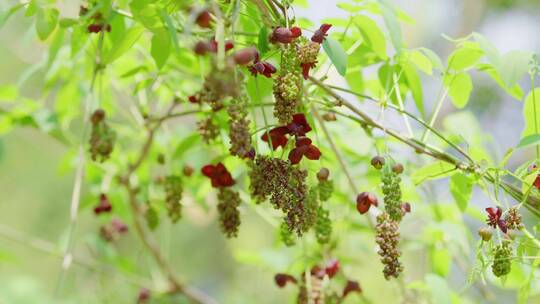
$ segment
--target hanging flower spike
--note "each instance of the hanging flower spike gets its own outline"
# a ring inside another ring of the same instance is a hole
[[[288,157],[292,164],[298,164],[301,160],[303,156],[311,160],[316,160],[320,159],[321,153],[317,147],[313,145],[311,139],[304,137],[298,137],[296,141],[296,148],[291,150]]]
[[[328,30],[330,29],[332,25],[330,24],[322,24],[318,30],[316,30],[311,39],[311,41],[316,42],[320,44],[322,44],[324,40],[327,35]]]
[[[290,29],[283,27],[278,27],[276,28],[275,28],[271,35],[269,39],[271,43],[281,43],[286,44],[290,43],[295,39],[301,36],[301,29],[298,27],[293,27]]]
[[[300,113],[293,115],[293,119],[291,123],[287,125],[287,129],[289,130],[290,134],[292,134],[296,136],[305,136],[307,132],[308,134],[312,129],[308,123],[304,114]]]
[[[280,146],[284,148],[285,148],[286,145],[288,141],[288,139],[285,135],[289,133],[288,127],[282,126],[281,127],[277,127],[272,129],[269,131],[264,133],[261,137],[261,139],[265,142],[269,142],[268,134],[269,135],[272,143],[272,149],[275,150]]]
[[[235,182],[231,175],[226,168],[221,162],[216,165],[206,165],[200,170],[203,174],[211,179],[211,183],[213,188],[229,187],[235,184]]]
[[[361,293],[362,291],[358,282],[356,282],[358,281],[348,280],[346,285],[344,289],[343,290],[342,298],[345,298],[348,294],[352,292],[356,292]]]
[[[485,209],[488,214],[488,218],[486,221],[488,225],[494,228],[498,226],[503,233],[507,233],[507,230],[506,223],[503,218],[502,220],[501,218],[502,214],[502,209],[498,207],[494,208],[495,207],[490,207]]]
[[[285,287],[288,282],[295,284],[297,283],[297,280],[292,276],[287,274],[281,273],[277,273],[274,278],[276,285],[281,288]]]
[[[263,75],[268,78],[271,78],[272,76],[277,70],[273,65],[265,61],[257,61],[252,65],[248,68],[252,75],[256,77],[258,73],[259,74]]]

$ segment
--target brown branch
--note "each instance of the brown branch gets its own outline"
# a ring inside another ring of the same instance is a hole
[[[169,293],[173,294],[178,293],[182,294],[194,303],[205,304],[216,304],[217,302],[206,294],[194,288],[186,286],[179,280],[158,247],[152,240],[147,233],[144,227],[142,220],[143,211],[141,210],[137,201],[137,196],[138,190],[131,182],[131,177],[142,164],[147,157],[151,148],[156,131],[171,114],[176,104],[175,102],[169,109],[166,115],[160,118],[152,124],[151,120],[147,126],[147,134],[146,139],[142,146],[137,159],[129,166],[126,174],[120,178],[120,182],[126,189],[128,193],[130,207],[132,212],[134,228],[139,238],[148,251],[149,251],[160,268],[166,275],[171,286]],[[199,111],[187,111],[182,113],[178,113],[175,117],[197,113]]]
[[[418,153],[425,154],[437,159],[455,165],[459,170],[477,174],[482,174],[490,183],[494,184],[499,181],[488,173],[482,173],[477,169],[481,168],[477,164],[473,162],[469,164],[465,163],[451,155],[422,142],[416,139],[407,137],[394,130],[385,127],[372,119],[368,114],[357,108],[334,91],[320,80],[310,76],[309,79],[316,85],[337,101],[336,104],[338,106],[342,105],[346,107],[359,117],[349,116],[348,117],[362,124],[381,130],[392,137],[413,148]],[[540,204],[540,198],[532,196],[526,196],[514,185],[504,181],[500,181],[500,185],[503,190],[519,202],[525,201],[526,208],[532,213],[540,218],[540,213],[537,209]],[[472,159],[468,154],[466,159]]]

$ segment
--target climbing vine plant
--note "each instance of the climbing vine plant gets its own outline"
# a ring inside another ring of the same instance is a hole
[[[321,25],[295,14],[306,8],[306,1],[260,0],[187,1],[179,0],[91,0],[68,4],[52,0],[2,3],[1,26],[11,17],[32,21],[36,38],[47,46],[46,56],[16,83],[0,87],[0,132],[5,133],[17,127],[31,126],[67,146],[66,162],[74,166],[73,196],[62,202],[70,218],[55,295],[61,299],[78,246],[77,223],[81,217],[95,217],[97,238],[88,244],[104,262],[108,255],[132,257],[114,244],[133,234],[159,272],[151,275],[136,267],[129,272],[148,278],[134,281],[132,300],[141,303],[243,303],[240,290],[232,300],[193,284],[160,245],[163,229],[185,234],[173,227],[193,216],[193,208],[205,209],[205,217],[216,222],[225,239],[254,237],[243,222],[248,215],[266,223],[275,233],[260,232],[261,237],[275,239],[272,254],[289,256],[287,264],[264,261],[259,251],[235,255],[238,262],[265,269],[267,286],[293,303],[375,303],[387,295],[390,302],[439,303],[494,301],[503,288],[515,291],[515,300],[524,303],[537,293],[540,242],[536,233],[540,207],[540,88],[535,87],[540,71],[536,55],[526,51],[499,52],[480,32],[459,38],[443,37],[456,47],[444,60],[428,47],[409,47],[402,37],[401,24],[415,22],[389,0],[344,1],[336,4],[349,15],[344,18],[326,18]],[[472,103],[473,73],[486,75],[523,110],[524,126],[518,144],[499,158],[486,149],[489,130],[483,130],[466,106]],[[530,152],[530,158],[515,170],[506,166],[517,150]],[[41,78],[38,98],[26,97],[27,80],[39,74]],[[447,280],[455,265],[468,281],[455,284]],[[433,97],[422,90],[427,78],[441,87]],[[442,119],[441,108],[450,104],[456,110]],[[488,208],[475,203],[481,195],[490,202]],[[120,269],[119,262],[109,262]]]

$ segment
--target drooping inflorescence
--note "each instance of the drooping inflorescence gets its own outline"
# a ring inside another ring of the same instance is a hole
[[[106,116],[105,111],[101,109],[97,109],[92,113],[90,120],[92,125],[90,138],[89,142],[90,146],[89,151],[90,151],[92,160],[102,162],[108,159],[113,151],[116,138],[116,134],[108,125],[105,120]]]
[[[378,252],[381,258],[381,262],[384,264],[384,268],[383,272],[385,277],[387,280],[393,277],[397,278],[403,270],[403,266],[399,260],[401,254],[398,249],[398,245],[400,237],[398,230],[399,227],[398,222],[391,219],[388,213],[384,212],[377,217],[376,234],[376,241],[380,248]]]

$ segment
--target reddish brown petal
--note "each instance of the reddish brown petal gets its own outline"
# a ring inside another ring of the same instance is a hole
[[[326,276],[327,274],[329,278],[333,278],[336,275],[340,268],[340,264],[338,260],[334,259],[329,262],[326,267],[325,270]]]
[[[309,77],[309,73],[311,68],[311,64],[307,64],[306,63],[302,64],[302,73],[305,80],[307,80]]]
[[[290,28],[291,33],[291,37],[293,38],[297,38],[301,36],[302,32],[300,28],[295,26],[295,27]]]
[[[202,167],[201,172],[206,176],[210,178],[212,178],[215,168],[215,166],[210,164],[211,165],[204,165],[206,166]]]
[[[233,56],[235,63],[240,65],[244,65],[248,64],[256,59],[258,52],[255,47],[248,47],[250,48],[245,48],[235,53]]]
[[[276,274],[274,278],[276,285],[281,288],[285,287],[285,286],[288,282],[292,283],[296,283],[298,281],[292,276],[287,274],[279,273],[277,274]]]
[[[293,115],[291,123],[287,125],[288,130],[289,129],[290,133],[295,135],[298,136],[303,136],[307,133],[311,131],[312,129],[308,123],[304,114],[302,113],[298,113]]]
[[[348,279],[347,284],[343,290],[343,294],[342,297],[345,298],[349,293],[353,292],[357,292],[361,293],[362,291],[358,282],[357,281],[349,280]]]
[[[205,28],[209,28],[212,20],[212,18],[209,12],[205,10],[200,13],[199,14],[196,19],[196,22],[200,27]]]
[[[234,43],[232,41],[228,40],[225,43],[225,51],[229,51],[230,49],[234,48]]]
[[[303,154],[303,152],[301,148],[295,148],[291,150],[288,156],[288,158],[291,162],[293,164],[297,164],[301,161]]]
[[[322,24],[320,27],[320,29],[322,32],[326,34],[329,29],[330,29],[332,25],[330,24]]]
[[[279,27],[275,29],[274,30],[270,38],[270,42],[275,43],[277,42],[286,44],[292,42],[293,36],[292,38],[293,34],[289,29],[283,27]]]
[[[296,141],[296,147],[308,146],[312,144],[312,140],[310,138],[301,136],[303,137],[298,137]]]
[[[489,214],[489,216],[495,217],[496,215],[496,209],[492,207],[489,207],[484,210]]]
[[[506,223],[503,219],[499,219],[501,220],[498,220],[497,225],[498,223],[498,226],[503,233],[507,233],[507,228]]]
[[[535,187],[540,190],[540,174],[538,175],[537,176],[533,184],[534,186]]]
[[[310,144],[304,154],[308,159],[312,160],[316,160],[320,159],[321,155],[321,153],[319,149],[315,146]]]

